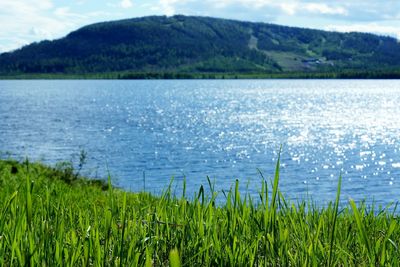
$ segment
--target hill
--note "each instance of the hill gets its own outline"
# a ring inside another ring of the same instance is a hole
[[[291,27],[262,23],[254,23],[205,17],[198,17],[177,15],[172,17],[154,16],[93,24],[79,29],[58,40],[34,43],[9,53],[0,54],[0,76],[33,74],[34,75],[58,74],[67,75],[101,75],[112,74],[111,77],[132,78],[148,75],[156,77],[162,73],[177,74],[187,77],[198,74],[285,75],[289,76],[318,74],[328,76],[333,73],[340,73],[345,76],[349,73],[374,73],[381,75],[400,74],[400,43],[393,38],[364,33],[341,33]]]

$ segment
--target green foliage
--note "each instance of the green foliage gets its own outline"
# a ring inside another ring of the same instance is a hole
[[[12,52],[0,54],[0,76],[7,77],[30,74],[36,75],[61,74],[71,77],[114,78],[191,78],[200,78],[196,74],[218,74],[222,73],[270,75],[290,72],[311,73],[340,73],[344,71],[378,71],[394,69],[398,71],[400,67],[400,44],[393,38],[363,33],[338,33],[260,23],[252,23],[221,19],[178,15],[170,17],[154,16],[93,24],[77,30],[58,40],[34,43]]]
[[[179,254],[178,250],[176,248],[172,250],[171,250],[169,258],[170,262],[170,266],[173,267],[180,267],[181,265],[180,261]]]
[[[0,266],[293,266],[399,266],[400,254],[398,248],[400,237],[399,217],[386,209],[375,213],[374,208],[368,209],[362,204],[358,207],[351,199],[350,208],[346,206],[339,210],[340,178],[335,202],[326,207],[316,208],[310,203],[304,202],[294,205],[287,202],[279,191],[280,174],[278,161],[272,187],[264,179],[260,192],[260,199],[257,204],[248,195],[242,196],[239,191],[239,181],[235,183],[230,191],[225,192],[226,200],[220,205],[215,205],[217,193],[209,179],[210,194],[206,194],[203,186],[192,199],[172,195],[171,186],[158,198],[145,193],[129,193],[110,187],[105,191],[80,177],[70,184],[64,181],[59,171],[36,163],[2,160],[0,164],[0,248]]]

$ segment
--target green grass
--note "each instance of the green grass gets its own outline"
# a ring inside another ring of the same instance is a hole
[[[101,182],[87,180],[74,174],[69,167],[50,168],[37,163],[2,160],[0,166],[0,266],[239,266],[400,266],[399,244],[400,240],[399,219],[396,214],[387,210],[376,211],[372,208],[368,209],[362,204],[357,205],[351,199],[348,205],[339,204],[340,197],[340,178],[338,184],[337,200],[327,206],[318,208],[309,202],[302,202],[296,205],[287,202],[279,191],[279,161],[273,181],[263,182],[258,200],[240,194],[238,180],[226,195],[226,203],[215,205],[217,194],[210,183],[210,194],[206,196],[204,186],[191,198],[173,196],[169,186],[161,196],[156,197],[146,193],[128,193]]]

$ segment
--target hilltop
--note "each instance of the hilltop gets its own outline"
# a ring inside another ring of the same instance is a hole
[[[0,54],[0,76],[27,75],[51,75],[58,74],[75,76],[84,75],[104,77],[132,78],[149,76],[156,77],[164,77],[169,74],[179,77],[189,77],[202,74],[268,75],[306,76],[315,74],[328,76],[333,74],[358,73],[376,73],[388,76],[392,74],[400,75],[400,43],[394,38],[364,33],[342,33],[275,25],[271,24],[246,22],[214,18],[176,15],[171,17],[154,16],[99,23],[86,26],[72,32],[61,39],[30,44],[12,52]]]

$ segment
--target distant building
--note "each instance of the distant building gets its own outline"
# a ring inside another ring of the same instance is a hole
[[[309,59],[304,59],[303,58],[302,63],[309,64],[319,64],[321,63],[320,59],[316,58],[311,58]]]

